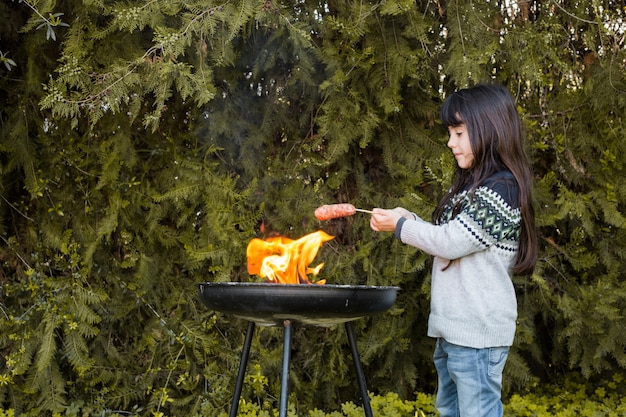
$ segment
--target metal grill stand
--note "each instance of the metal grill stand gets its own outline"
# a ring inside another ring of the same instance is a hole
[[[280,398],[279,409],[279,417],[287,417],[288,401],[289,369],[291,353],[292,324],[290,320],[284,320],[283,325],[284,329],[283,352]],[[255,322],[249,321],[247,328],[238,371],[229,417],[236,417],[238,413],[238,407],[247,365],[253,335],[255,328]],[[368,394],[365,378],[357,347],[356,340],[353,327],[351,321],[346,321],[345,326],[350,346],[359,387],[363,403],[364,412],[366,417],[371,417],[373,416]]]
[[[199,296],[209,309],[233,315],[249,322],[242,351],[232,404],[229,417],[236,417],[253,335],[256,325],[284,326],[284,338],[279,417],[287,417],[287,411],[289,380],[289,365],[291,352],[292,324],[320,326],[345,325],[351,350],[366,417],[372,417],[371,407],[351,321],[388,310],[395,301],[398,287],[351,285],[319,285],[256,283],[198,283]]]

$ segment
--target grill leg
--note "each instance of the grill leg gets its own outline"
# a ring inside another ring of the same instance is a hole
[[[238,407],[247,365],[251,343],[255,327],[255,322],[250,321],[247,328],[244,343],[242,350],[236,383],[231,406],[229,417],[236,417],[238,413]]]
[[[365,377],[362,368],[358,351],[352,323],[348,321],[345,324],[348,339],[351,349],[358,382],[362,398],[365,416],[368,417],[372,417],[373,415],[368,394]]]
[[[279,417],[287,417],[288,406],[289,368],[291,349],[291,339],[292,335],[291,322],[288,320],[284,320],[284,336],[283,357],[282,372],[279,411]]]

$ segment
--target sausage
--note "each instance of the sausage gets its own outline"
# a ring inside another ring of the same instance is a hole
[[[325,205],[318,207],[315,211],[315,216],[317,219],[322,221],[326,220],[354,215],[357,211],[354,205],[346,203],[339,204]]]

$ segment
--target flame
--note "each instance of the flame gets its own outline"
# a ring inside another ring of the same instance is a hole
[[[322,263],[313,268],[309,267],[323,243],[334,238],[321,230],[301,237],[297,241],[282,236],[272,237],[265,240],[256,238],[251,240],[247,247],[248,273],[252,275],[257,275],[272,282],[288,284],[311,283],[308,278],[309,274],[318,275],[324,264]],[[316,284],[324,284],[326,280],[318,280]]]

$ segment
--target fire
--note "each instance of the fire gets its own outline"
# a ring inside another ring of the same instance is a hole
[[[284,237],[272,237],[265,240],[256,238],[251,240],[247,247],[248,273],[252,275],[257,275],[272,282],[286,284],[312,283],[308,278],[309,274],[318,275],[324,264],[322,263],[313,268],[309,267],[323,243],[334,238],[321,230],[301,237],[297,241]],[[316,284],[324,284],[326,280],[318,280]]]

